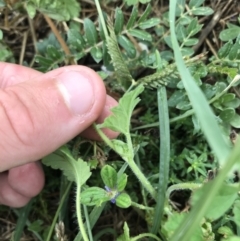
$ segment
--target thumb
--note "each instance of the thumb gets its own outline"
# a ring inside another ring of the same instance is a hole
[[[98,75],[92,70],[83,66],[67,66],[52,71],[37,77],[36,79],[9,86],[4,89],[0,89],[0,153],[0,172],[16,166],[22,165],[29,162],[37,160],[58,148],[91,125],[99,116],[105,104],[106,94],[104,84]]]

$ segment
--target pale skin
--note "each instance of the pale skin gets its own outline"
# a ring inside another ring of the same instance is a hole
[[[94,121],[101,122],[110,114],[110,109],[118,103],[107,94],[103,83],[99,76],[92,70],[83,66],[68,66],[60,68],[44,74],[30,68],[12,64],[0,62],[0,204],[15,207],[21,207],[27,204],[31,198],[37,195],[42,189],[44,185],[44,174],[39,160],[79,134],[91,139],[100,139],[91,126]],[[110,130],[105,130],[105,134],[112,138],[118,135]]]

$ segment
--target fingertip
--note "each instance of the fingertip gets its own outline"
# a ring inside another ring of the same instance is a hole
[[[106,102],[101,114],[100,115],[96,121],[97,124],[99,124],[103,123],[105,118],[106,118],[112,114],[111,109],[116,106],[118,105],[118,103],[115,99],[110,96],[107,95],[106,100]],[[91,126],[83,132],[82,131],[81,136],[88,138],[88,139],[99,140],[101,141],[101,139],[97,133],[94,129],[93,126]],[[112,139],[116,138],[119,134],[119,133],[106,128],[103,128],[102,130],[106,136],[107,136],[111,139]]]
[[[39,194],[43,188],[44,186],[45,180],[43,170],[41,164],[38,162],[32,162],[34,163],[29,163],[24,165],[13,168],[9,170],[8,179],[9,184],[13,190],[26,197],[31,198]]]

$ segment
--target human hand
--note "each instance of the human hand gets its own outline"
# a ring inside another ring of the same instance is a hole
[[[60,68],[44,74],[29,68],[17,65],[6,63],[0,63],[0,175],[0,204],[7,205],[13,207],[20,207],[26,205],[29,200],[40,192],[44,184],[44,176],[41,165],[38,160],[57,149],[59,147],[67,142],[80,133],[86,137],[93,139],[98,139],[94,131],[90,126],[95,121],[102,122],[104,118],[110,114],[110,109],[118,103],[106,94],[105,88],[101,79],[95,72],[88,68],[83,66],[68,66]],[[106,129],[105,133],[110,137],[114,138],[117,134]]]

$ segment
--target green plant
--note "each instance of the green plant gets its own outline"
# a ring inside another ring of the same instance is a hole
[[[196,53],[194,48],[198,43],[199,34],[204,26],[200,20],[201,16],[208,16],[214,13],[204,0],[170,1],[169,10],[158,16],[154,16],[153,5],[150,1],[124,1],[122,6],[104,13],[98,1],[95,0],[98,16],[80,19],[78,13],[81,9],[78,1],[23,1],[15,5],[16,10],[26,11],[31,18],[39,12],[43,14],[53,32],[37,43],[34,68],[45,72],[63,65],[80,63],[97,65],[98,72],[112,91],[122,95],[118,106],[112,109],[112,115],[101,124],[93,124],[104,143],[89,142],[80,138],[76,138],[55,152],[44,158],[43,163],[55,169],[61,169],[64,175],[59,206],[44,237],[42,218],[30,224],[27,219],[21,218],[21,214],[28,213],[30,206],[20,212],[15,235],[20,238],[24,223],[28,223],[28,229],[38,235],[38,240],[51,240],[53,230],[58,218],[65,221],[63,210],[73,182],[76,186],[75,195],[76,218],[80,229],[74,240],[98,240],[107,233],[111,233],[116,240],[140,240],[144,238],[159,240],[192,240],[196,241],[209,240],[239,240],[239,200],[238,196],[239,186],[233,171],[238,172],[239,142],[234,148],[229,138],[232,128],[239,128],[240,124],[239,108],[240,102],[238,91],[239,75],[239,20],[234,24],[227,24],[228,28],[220,33],[220,38],[223,42],[213,57],[208,53]],[[135,209],[145,222],[144,231],[139,234],[131,234],[131,223],[124,220],[123,234],[118,235],[117,231],[110,228],[92,232],[93,227],[100,218],[112,205],[117,207],[113,210]],[[101,129],[108,128],[120,133],[120,138],[111,141]],[[4,48],[2,60],[7,61],[12,53],[7,47],[0,31],[0,42]],[[179,191],[190,191],[190,199],[176,200],[171,197]],[[56,27],[50,18],[62,23],[66,31],[56,35]],[[182,200],[185,212],[180,212],[177,207]],[[110,1],[101,2],[105,12]],[[216,177],[211,180],[209,173],[217,171]],[[63,9],[61,15],[58,9]],[[84,62],[87,57],[89,62]]]

